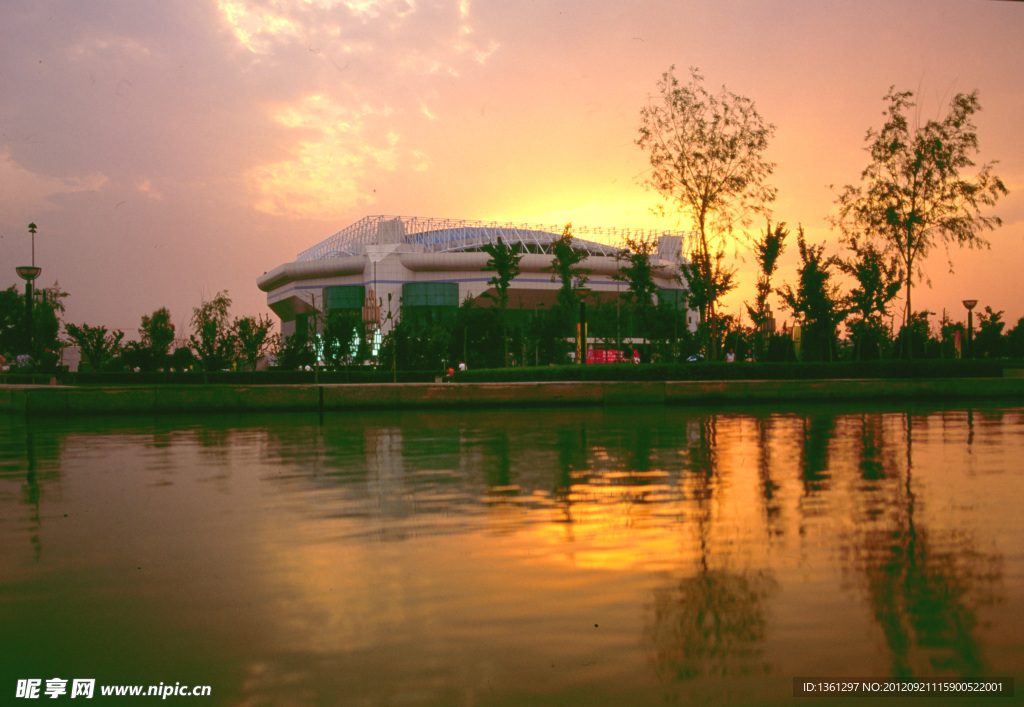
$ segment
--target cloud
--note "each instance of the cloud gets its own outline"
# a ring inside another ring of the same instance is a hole
[[[285,127],[311,137],[300,140],[289,159],[256,167],[248,173],[258,193],[256,208],[273,215],[304,218],[325,218],[354,207],[372,203],[363,186],[364,180],[377,171],[394,171],[398,161],[398,134],[384,127],[392,110],[386,106],[376,108],[365,104],[350,108],[336,102],[327,96],[320,94],[306,97],[300,104],[284,107],[274,118]]]
[[[0,185],[4,185],[0,192],[0,209],[11,212],[33,213],[56,207],[53,198],[62,195],[84,192],[98,192],[110,182],[107,177],[98,173],[88,175],[63,178],[35,174],[13,160],[10,154],[0,152]]]
[[[427,104],[440,86],[458,77],[469,67],[479,67],[498,49],[497,41],[478,36],[472,26],[470,3],[369,0],[244,3],[222,0],[218,4],[223,22],[265,77],[277,77],[285,65],[292,72],[302,66],[294,81],[295,90],[278,101],[266,101],[257,109],[277,127],[285,155],[248,167],[245,177],[254,191],[254,208],[276,216],[327,219],[374,202],[372,185],[385,173],[401,169],[424,171],[432,162],[428,151],[411,147],[401,136],[418,123],[438,121],[441,117]]]

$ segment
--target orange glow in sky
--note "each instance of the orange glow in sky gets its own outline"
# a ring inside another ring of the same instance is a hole
[[[648,158],[635,144],[640,112],[663,70],[699,67],[711,89],[721,86],[751,98],[776,131],[767,156],[776,163],[774,219],[793,226],[794,237],[782,260],[777,285],[796,278],[795,226],[802,223],[811,242],[835,242],[827,223],[839,187],[857,181],[865,164],[864,133],[882,123],[883,97],[892,85],[917,92],[920,119],[938,118],[954,93],[978,89],[983,110],[977,121],[982,161],[992,160],[1011,192],[993,211],[1005,224],[991,234],[992,250],[950,252],[955,275],[941,247],[925,265],[932,284],[915,290],[915,306],[961,318],[964,297],[1003,311],[1011,327],[1024,313],[1018,280],[1024,268],[1024,90],[1015,67],[1024,66],[1024,5],[1012,2],[948,0],[855,3],[649,0],[635,3],[569,0],[531,4],[472,0],[268,0],[146,3],[101,9],[67,0],[0,6],[0,288],[19,284],[13,268],[31,257],[27,223],[37,222],[36,255],[43,287],[57,281],[68,293],[66,321],[122,329],[133,339],[141,316],[166,305],[181,333],[200,299],[228,289],[237,315],[267,312],[265,296],[254,285],[257,277],[368,213],[671,230],[690,228],[685,216],[654,216],[657,196],[643,187]],[[735,251],[741,287],[726,300],[726,313],[739,314],[753,294],[754,261],[742,242]]]

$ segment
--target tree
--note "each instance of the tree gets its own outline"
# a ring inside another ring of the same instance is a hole
[[[498,237],[496,243],[487,243],[480,249],[491,255],[490,259],[486,262],[484,270],[496,272],[494,276],[487,283],[495,288],[493,296],[490,292],[484,294],[495,301],[499,311],[504,357],[504,365],[508,367],[507,315],[508,291],[512,280],[519,275],[520,271],[519,263],[523,256],[519,251],[519,246],[511,247]]]
[[[940,326],[939,353],[941,358],[959,358],[965,344],[966,329],[964,323],[953,321],[944,308],[940,322]],[[960,342],[960,346],[958,349],[957,342],[958,337]]]
[[[926,310],[912,313],[910,323],[902,326],[896,337],[897,353],[901,358],[911,358],[911,352],[917,352],[917,356],[925,358],[937,358],[941,356],[942,348],[942,343],[933,337],[928,317],[934,312]]]
[[[0,292],[0,356],[9,361],[17,355],[23,339],[21,329],[24,316],[24,300],[15,287],[11,287]]]
[[[1024,356],[1024,317],[1021,317],[1013,328],[1006,334],[1007,352],[1009,356],[1019,358]]]
[[[778,223],[773,231],[769,218],[766,226],[766,230],[762,237],[754,243],[754,253],[760,268],[756,285],[756,294],[754,306],[746,305],[747,310],[754,327],[754,348],[756,359],[761,360],[767,356],[767,336],[775,333],[773,328],[770,328],[771,319],[768,299],[773,291],[771,280],[777,268],[778,260],[785,248],[785,240],[789,233],[784,222]]]
[[[627,289],[621,296],[632,311],[640,333],[643,338],[649,337],[652,314],[654,309],[653,297],[659,289],[653,279],[656,267],[651,263],[651,256],[657,251],[658,241],[653,237],[635,237],[627,235],[624,239],[625,247],[618,252],[616,258],[621,262],[617,273],[611,278],[627,283]]]
[[[586,284],[591,271],[578,265],[589,256],[586,250],[573,248],[572,223],[567,223],[560,238],[552,242],[551,250],[553,258],[552,265],[548,270],[552,273],[551,281],[559,280],[561,284],[557,297],[559,320],[566,325],[573,320],[579,304],[579,288]]]
[[[281,337],[276,340],[277,347],[275,351],[272,347],[271,351],[275,353],[278,367],[287,370],[300,370],[305,367],[312,367],[316,362],[316,355],[306,329],[301,329],[287,337]]]
[[[886,121],[880,130],[870,129],[866,137],[870,161],[861,176],[862,186],[847,185],[838,197],[839,213],[837,223],[845,234],[860,233],[869,238],[879,238],[900,258],[905,296],[905,325],[911,324],[911,290],[913,281],[924,277],[923,262],[935,246],[952,244],[974,248],[989,245],[979,234],[1002,224],[998,217],[982,215],[982,208],[993,206],[1008,192],[1002,181],[992,173],[994,162],[984,163],[974,177],[961,176],[964,171],[974,166],[973,156],[979,151],[973,115],[980,110],[977,91],[955,95],[944,118],[911,128],[907,112],[914,107],[912,91],[900,92],[891,87],[887,97]]]
[[[977,333],[974,338],[974,351],[971,355],[975,357],[984,357],[995,358],[1004,356],[1007,347],[1005,338],[1003,334],[1005,323],[1002,319],[1003,311],[993,311],[990,306],[986,306],[984,311],[978,313],[979,324]]]
[[[168,308],[161,308],[148,315],[142,316],[139,332],[140,337],[139,348],[144,355],[144,368],[149,369],[158,369],[165,366],[168,356],[169,350],[174,341],[175,327],[171,320],[171,316]]]
[[[698,334],[702,342],[702,347],[708,360],[716,360],[722,349],[722,341],[730,325],[730,317],[709,313],[723,296],[734,289],[736,270],[725,263],[725,251],[719,250],[708,257],[701,253],[695,253],[690,261],[680,263],[681,273],[687,284],[690,305],[702,314],[698,327]]]
[[[200,306],[194,308],[191,322],[194,332],[189,339],[190,345],[205,371],[216,370],[229,365],[232,360],[235,346],[228,319],[231,300],[226,291],[221,291],[211,300],[202,302]]]
[[[53,286],[33,290],[32,343],[31,351],[27,349],[25,328],[26,308],[25,297],[13,286],[0,292],[0,355],[10,363],[18,354],[29,354],[36,370],[51,371],[55,369],[63,343],[60,339],[61,317],[65,310],[63,301],[68,295],[55,280]]]
[[[260,359],[270,351],[274,343],[272,332],[273,324],[272,320],[265,315],[253,316],[249,315],[240,318],[236,317],[233,322],[230,331],[235,344],[237,358],[245,362],[249,367],[251,371],[255,371]]]
[[[854,341],[854,355],[857,360],[874,359],[880,358],[882,344],[890,334],[885,319],[889,314],[889,305],[899,293],[903,275],[898,258],[881,251],[874,242],[854,234],[844,241],[853,255],[851,259],[837,259],[835,263],[841,272],[852,277],[856,281],[845,300],[846,307],[856,317],[848,325]]]
[[[704,291],[701,313],[709,341],[716,339],[718,326],[717,303],[733,273],[722,267],[725,245],[738,228],[748,225],[755,215],[767,213],[769,204],[775,199],[775,189],[765,183],[776,166],[763,157],[775,127],[761,118],[751,100],[723,89],[714,95],[703,87],[703,78],[697,69],[692,69],[689,84],[681,84],[670,67],[658,83],[658,93],[641,112],[641,125],[636,143],[649,153],[651,169],[646,184],[691,220],[695,234],[690,261]]]
[[[801,258],[801,264],[798,269],[799,282],[795,290],[787,284],[780,289],[780,296],[802,326],[802,346],[804,360],[835,360],[837,352],[836,327],[846,316],[840,305],[842,299],[838,285],[833,283],[831,268],[834,261],[824,256],[824,245],[807,245],[803,229],[798,227],[798,246]]]
[[[94,371],[99,371],[119,353],[124,333],[120,331],[108,331],[105,326],[99,326],[67,324],[65,328],[68,335],[79,348],[83,356],[92,367]]]

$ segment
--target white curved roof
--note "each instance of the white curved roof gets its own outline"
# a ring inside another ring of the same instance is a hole
[[[554,226],[415,217],[387,216],[367,216],[299,254],[297,262],[359,255],[365,245],[400,243],[421,244],[426,252],[441,253],[479,250],[481,246],[495,242],[499,237],[511,245],[519,244],[524,252],[548,254],[552,243],[560,237],[563,227]],[[574,248],[586,251],[592,255],[614,256],[622,249],[624,237],[644,238],[657,238],[660,242],[659,253],[665,260],[675,260],[683,240],[688,234],[635,229],[591,228],[573,226]]]

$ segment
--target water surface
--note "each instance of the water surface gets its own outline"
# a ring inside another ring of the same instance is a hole
[[[794,676],[955,677],[1013,676],[1024,663],[1024,408],[983,405],[954,407],[815,406],[711,411],[670,407],[402,413],[19,420],[0,418],[0,703],[9,704],[19,678],[94,678],[98,684],[210,684],[212,696],[171,701],[224,705],[791,704]]]

